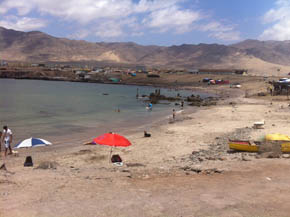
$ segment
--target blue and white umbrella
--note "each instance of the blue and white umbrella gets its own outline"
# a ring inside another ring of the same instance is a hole
[[[26,139],[19,143],[15,146],[13,147],[16,148],[24,148],[33,147],[44,146],[51,145],[53,144],[43,139],[37,138],[28,138],[30,139]]]

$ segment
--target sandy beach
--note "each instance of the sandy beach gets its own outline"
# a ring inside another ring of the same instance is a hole
[[[252,153],[228,152],[228,139],[240,139],[257,140],[269,133],[289,134],[289,115],[290,109],[287,101],[272,101],[267,98],[245,98],[244,90],[231,90],[231,97],[226,97],[229,90],[225,88],[221,89],[217,88],[215,92],[224,92],[224,97],[219,101],[217,106],[202,107],[194,112],[186,107],[184,112],[177,110],[176,121],[172,122],[171,117],[166,117],[153,123],[149,126],[142,126],[129,130],[120,131],[132,142],[132,146],[124,148],[114,148],[113,153],[119,154],[124,162],[124,166],[116,166],[109,162],[110,147],[97,145],[83,145],[86,137],[81,137],[77,140],[64,140],[57,145],[24,150],[19,150],[18,156],[8,156],[5,161],[7,170],[0,170],[0,217],[41,217],[60,216],[64,217],[95,216],[133,217],[137,216],[174,217],[188,216],[207,217],[251,217],[255,216],[280,217],[289,216],[290,209],[288,205],[290,184],[289,168],[290,164],[290,155],[284,154],[276,158]],[[35,167],[22,167],[26,155],[32,155]],[[253,123],[264,120],[265,124],[263,129],[252,129]],[[146,128],[151,134],[151,138],[143,138],[143,132]]]

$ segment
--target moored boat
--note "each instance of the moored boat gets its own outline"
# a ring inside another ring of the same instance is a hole
[[[234,140],[229,140],[229,148],[233,150],[241,151],[254,152],[258,152],[259,150],[259,145],[258,145],[255,143],[251,143],[250,141]]]
[[[289,153],[290,151],[290,142],[283,142],[281,145],[281,151],[284,153]]]
[[[258,152],[259,150],[259,142],[254,142],[239,140],[229,140],[229,148],[233,150],[239,151],[254,152]],[[284,153],[290,153],[290,141],[281,141],[281,152]]]

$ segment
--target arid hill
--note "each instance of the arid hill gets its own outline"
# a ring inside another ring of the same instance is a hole
[[[160,46],[143,46],[132,42],[124,43],[94,43],[81,40],[72,40],[64,38],[57,38],[38,31],[28,32],[23,32],[7,29],[0,27],[0,45],[1,59],[13,61],[42,62],[76,62],[93,61],[105,63],[120,64],[141,65],[171,68],[220,68],[225,69],[240,68],[247,69],[254,74],[284,74],[290,72],[290,42],[286,41],[282,42],[272,41],[263,42],[254,40],[247,40],[243,42],[229,46],[216,44],[201,44],[195,45],[185,44],[178,46],[172,46],[168,47]]]
[[[290,41],[267,41],[249,40],[245,40],[245,41],[232,45],[232,47],[238,48],[244,50],[247,54],[261,59],[265,61],[277,64],[286,65],[290,65]]]

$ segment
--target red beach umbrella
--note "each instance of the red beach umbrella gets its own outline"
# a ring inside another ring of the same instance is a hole
[[[111,146],[111,148],[109,160],[110,161],[112,153],[112,148],[115,147],[126,147],[131,145],[130,141],[124,137],[118,134],[112,133],[106,133],[104,134],[99,136],[94,139],[93,142],[97,144]]]
[[[93,140],[94,142],[101,145],[105,145],[115,147],[126,147],[131,145],[130,141],[124,137],[118,134],[114,133],[106,133],[97,137]]]

